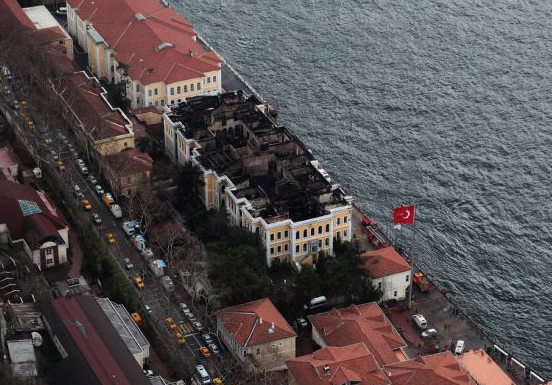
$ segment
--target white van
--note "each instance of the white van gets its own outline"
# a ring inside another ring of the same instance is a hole
[[[199,379],[202,384],[207,384],[211,383],[211,379],[208,373],[204,367],[203,365],[197,365],[196,367],[196,371],[198,375]]]
[[[462,340],[458,340],[457,342],[454,350],[454,354],[459,355],[463,353],[464,351],[465,346],[465,342]]]
[[[327,304],[327,299],[325,296],[322,296],[318,297],[312,298],[308,305],[305,305],[305,308],[312,309],[313,309],[324,306]]]

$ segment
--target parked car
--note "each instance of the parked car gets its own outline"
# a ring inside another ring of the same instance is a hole
[[[179,302],[179,307],[183,314],[184,313],[189,312],[189,308],[188,307],[185,303],[181,302],[180,304]]]
[[[89,172],[87,167],[82,165],[78,167],[80,168],[79,169],[82,175],[88,175]]]
[[[423,338],[427,338],[433,336],[437,334],[437,330],[433,328],[425,330],[425,331],[421,334]]]
[[[209,384],[211,383],[211,379],[208,373],[203,365],[197,365],[196,368],[196,372],[198,376],[201,383],[202,384]]]
[[[154,376],[154,372],[152,370],[148,369],[143,369],[144,374],[149,377]]]
[[[147,313],[152,314],[153,312],[153,310],[148,306],[150,305],[145,304],[144,307]]]
[[[211,357],[211,353],[209,349],[206,347],[202,346],[201,348],[200,346],[200,351],[204,358],[209,358]]]
[[[412,318],[416,325],[421,329],[426,329],[427,327],[427,322],[424,316],[420,314],[416,314],[412,316]]]
[[[203,333],[202,338],[208,346],[209,345],[211,344],[215,342],[213,340],[212,338],[209,334],[204,334]]]
[[[185,315],[187,319],[191,322],[193,322],[197,321],[196,317],[190,312],[185,312]]]
[[[64,163],[60,160],[59,159],[56,163],[58,170],[63,172],[64,170],[65,172],[66,167]]]
[[[90,182],[94,185],[96,185],[98,182],[94,175],[90,174],[88,178]]]
[[[465,346],[465,342],[462,340],[458,340],[455,346],[454,350],[454,354],[459,355],[463,353],[464,351]]]
[[[99,196],[103,195],[105,192],[102,186],[100,185],[96,185],[94,186],[95,190]]]
[[[304,318],[300,318],[296,321],[299,328],[304,329],[308,327],[308,323]]]
[[[199,321],[194,321],[196,322],[192,322],[192,325],[196,331],[201,332],[203,330],[203,326],[202,325]]]
[[[77,184],[74,184],[72,187],[73,193],[78,196],[80,194],[82,194],[82,190],[80,188]]]
[[[133,280],[135,284],[139,289],[143,289],[145,286],[145,284],[143,282],[141,277],[139,276],[135,276],[133,279]],[[150,309],[148,305],[145,305],[146,310]],[[148,312],[150,312],[149,310]]]
[[[218,355],[220,354],[220,350],[216,344],[212,343],[208,345],[209,347],[209,348],[213,354]]]

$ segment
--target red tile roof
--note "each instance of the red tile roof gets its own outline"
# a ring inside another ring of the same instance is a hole
[[[466,371],[462,369],[455,357],[448,351],[428,356],[419,356],[412,360],[385,366],[385,370],[391,381],[392,385],[475,385]]]
[[[18,37],[28,37],[32,43],[41,47],[44,53],[48,56],[51,63],[57,69],[59,73],[65,73],[72,70],[72,62],[66,55],[64,46],[59,44],[58,41],[67,38],[59,26],[41,29],[38,29],[23,10],[16,0],[0,0],[0,31],[7,34],[12,33],[18,34]]]
[[[58,94],[62,97],[65,102],[74,112],[88,134],[96,141],[107,139],[124,135],[132,135],[131,122],[120,109],[114,109],[109,103],[106,98],[107,93],[101,86],[96,78],[91,78],[87,76],[85,72],[77,72],[68,76],[52,80],[53,87]]]
[[[287,322],[268,298],[259,300],[223,309],[217,312],[217,319],[221,321],[225,329],[232,334],[240,346],[245,347],[255,346],[266,343],[296,336],[296,334]]]
[[[359,343],[342,347],[327,347],[309,355],[301,357],[285,362],[298,385],[340,385],[345,384],[350,381],[356,381],[360,385],[381,385],[390,384],[389,380],[380,368],[375,360],[373,355],[363,343]],[[324,372],[324,367],[329,368],[329,372]]]
[[[89,20],[108,45],[115,50],[115,60],[129,66],[128,73],[129,77],[134,80],[140,80],[144,85],[162,81],[168,84],[178,81],[200,77],[206,72],[220,70],[221,60],[214,52],[205,49],[194,40],[196,34],[188,20],[173,9],[155,0],[132,1],[128,0],[69,0],[68,3],[82,20]],[[158,49],[163,42],[171,45],[162,49]],[[146,19],[138,21],[137,14],[141,15]]]
[[[138,150],[133,148],[129,148],[117,153],[109,155],[104,158],[111,168],[120,176],[126,176],[138,174],[151,171],[153,166],[153,159],[146,153],[141,152]]]
[[[393,247],[387,247],[382,249],[366,252],[360,256],[366,259],[365,268],[368,269],[370,278],[375,279],[410,271],[410,267],[404,258],[401,257]]]
[[[400,361],[394,351],[402,347],[406,347],[406,343],[394,328],[388,319],[376,303],[368,303],[360,305],[353,305],[344,309],[332,309],[331,311],[314,315],[308,317],[313,326],[327,346],[345,346],[359,342],[363,342],[370,350],[374,355],[379,364],[383,365]]]
[[[47,238],[56,238],[58,242],[64,242],[58,231],[67,227],[67,223],[58,215],[53,205],[45,195],[41,195],[30,186],[15,183],[5,180],[0,180],[0,222],[7,225],[11,239],[14,240],[24,239],[31,248],[39,244]],[[41,213],[35,213],[28,215],[24,215],[19,200],[23,200],[33,202],[39,207]]]
[[[7,26],[11,28],[34,30],[36,27],[28,17],[16,0],[0,0],[0,25]]]

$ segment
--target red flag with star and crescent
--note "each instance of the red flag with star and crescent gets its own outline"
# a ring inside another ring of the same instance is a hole
[[[411,205],[407,206],[399,207],[393,209],[393,220],[395,224],[414,225],[415,209],[415,205]]]

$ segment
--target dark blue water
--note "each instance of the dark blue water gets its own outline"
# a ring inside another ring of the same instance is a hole
[[[552,3],[545,1],[447,0],[344,1],[284,0],[226,1],[177,0],[176,7],[193,21],[197,29],[266,97],[279,103],[280,119],[303,138],[329,171],[355,197],[358,204],[381,223],[390,225],[392,207],[403,204],[418,204],[416,228],[403,232],[402,238],[421,265],[461,303],[462,307],[504,346],[546,376],[551,376],[552,340],[551,192],[552,188]]]

